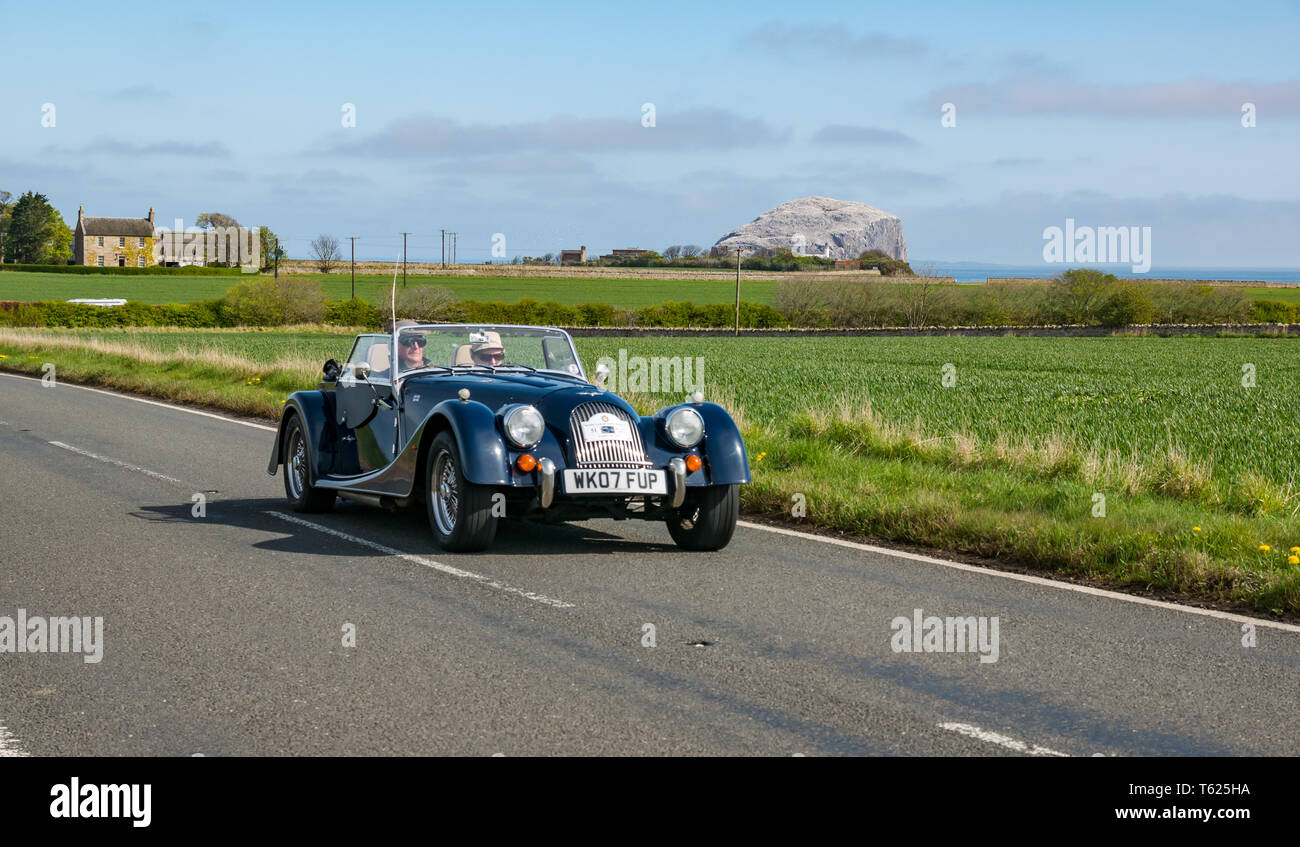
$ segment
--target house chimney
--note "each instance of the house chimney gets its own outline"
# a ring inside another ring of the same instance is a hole
[[[155,225],[155,217],[154,208],[150,207],[148,215],[148,220],[151,226]]]
[[[84,226],[84,204],[79,207],[78,222],[78,226]]]

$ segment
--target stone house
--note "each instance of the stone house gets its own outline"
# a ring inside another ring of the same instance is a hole
[[[600,256],[601,260],[616,260],[633,259],[638,258],[653,251],[639,248],[624,248],[620,249],[614,249],[611,253]]]
[[[560,265],[571,265],[583,263],[587,261],[586,246],[584,245],[578,250],[561,250],[560,261]]]
[[[156,233],[154,208],[150,208],[147,218],[86,217],[81,205],[74,234],[74,264],[87,266],[110,267],[149,267],[159,264],[160,251]]]

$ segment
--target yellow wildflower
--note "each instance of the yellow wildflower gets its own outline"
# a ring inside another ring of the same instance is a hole
[[[1266,544],[1261,544],[1258,549],[1262,552],[1271,552],[1271,547]]]
[[[1288,558],[1288,564],[1293,565],[1300,565],[1300,556],[1292,554]]]

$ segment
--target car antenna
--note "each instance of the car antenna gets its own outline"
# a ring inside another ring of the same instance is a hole
[[[394,335],[394,341],[395,343],[396,325],[397,320],[396,316],[395,299],[397,283],[397,276],[399,264],[395,261],[395,267],[390,300],[392,312],[392,318],[393,324],[391,328]],[[400,262],[400,253],[399,260]]]

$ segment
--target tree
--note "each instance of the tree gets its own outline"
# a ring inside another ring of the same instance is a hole
[[[205,230],[212,228],[237,228],[239,225],[236,219],[225,214],[213,212],[214,213],[201,213],[197,218],[195,222],[198,227]]]
[[[697,245],[691,244],[681,246],[681,251],[680,255],[685,258],[697,258],[703,254],[703,248]]]
[[[672,245],[664,249],[662,256],[666,259],[671,261],[676,259],[682,255],[682,247],[679,245]]]
[[[902,309],[910,327],[919,328],[927,326],[935,313],[944,303],[948,292],[932,266],[923,266],[913,282],[903,284],[902,292]]]
[[[65,262],[71,254],[70,249],[72,234],[57,211],[50,206],[46,196],[29,191],[25,193],[10,207],[7,215],[8,233],[5,242],[6,257],[11,261],[25,264]]]
[[[311,253],[319,270],[323,273],[329,273],[338,262],[340,258],[340,249],[338,239],[326,234],[322,234],[310,242]]]
[[[1103,306],[1119,287],[1118,277],[1097,270],[1080,268],[1065,271],[1057,278],[1056,287],[1062,306],[1066,322],[1073,323],[1090,324],[1095,323]]]
[[[267,227],[262,226],[260,230],[260,249],[263,269],[269,268],[273,266],[277,258],[282,260],[286,259],[287,255],[278,237]]]
[[[57,210],[52,210],[53,214],[51,238],[47,243],[42,262],[50,264],[68,264],[72,257],[73,232],[66,224]]]
[[[4,245],[6,235],[8,228],[8,213],[12,205],[10,202],[11,194],[7,191],[0,190],[0,262],[3,262],[5,254]]]

